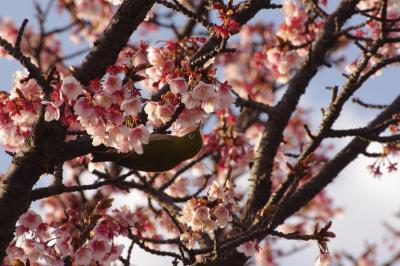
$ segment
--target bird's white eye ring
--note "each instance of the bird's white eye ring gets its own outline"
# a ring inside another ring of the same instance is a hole
[[[196,134],[192,133],[188,135],[189,140],[190,139],[193,139],[195,135]]]

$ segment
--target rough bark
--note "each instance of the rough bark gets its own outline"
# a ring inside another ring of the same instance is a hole
[[[143,21],[156,0],[125,0],[121,5],[117,12],[111,20],[103,34],[94,44],[94,46],[74,74],[77,79],[83,84],[87,84],[92,80],[103,76],[106,72],[107,67],[113,64],[118,57],[119,53],[128,41],[131,35]]]

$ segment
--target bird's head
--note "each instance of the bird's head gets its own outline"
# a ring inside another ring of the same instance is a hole
[[[201,135],[200,128],[200,124],[196,129],[189,133],[181,137],[181,147],[185,150],[181,151],[184,153],[185,157],[190,158],[194,156],[199,152],[203,145],[202,137]]]

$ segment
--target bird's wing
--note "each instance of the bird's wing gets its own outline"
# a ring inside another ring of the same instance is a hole
[[[176,138],[176,136],[169,135],[163,134],[154,134],[150,135],[149,139],[149,143],[151,143],[155,141],[171,140],[171,138]]]

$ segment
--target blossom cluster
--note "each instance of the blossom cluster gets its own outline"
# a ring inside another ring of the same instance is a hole
[[[377,17],[377,19],[372,19],[367,22],[364,27],[357,27],[350,33],[357,38],[367,40],[377,40],[381,38],[382,31],[382,27],[379,21],[381,14],[376,10],[380,10],[380,2],[373,0],[363,0],[365,1],[360,1],[357,7],[368,16]],[[400,15],[400,5],[398,1],[394,0],[389,0],[387,3],[386,19],[393,21],[385,25],[387,28],[385,34],[386,34],[385,38],[393,38],[395,39],[400,37],[399,26],[400,28],[400,21],[397,20]],[[385,57],[398,56],[400,53],[400,42],[388,42],[381,46],[372,58],[368,62],[367,66],[363,69],[363,73],[367,72],[381,60],[383,55]],[[354,72],[357,68],[358,63],[360,62],[361,58],[356,58],[346,67],[346,71],[350,73]],[[369,47],[373,42],[365,42],[366,47]],[[381,74],[381,69],[374,74],[377,75]]]
[[[42,40],[40,33],[36,32],[28,25],[25,28],[24,33],[21,39],[20,46],[21,51],[26,55],[30,55],[32,57],[32,61],[37,64],[40,64],[43,69],[48,69],[53,66],[57,65],[61,70],[63,65],[57,64],[60,54],[62,56],[61,43],[55,36],[51,34],[45,36]],[[6,40],[10,43],[15,44],[18,35],[19,29],[11,19],[7,17],[3,17],[5,18],[0,18],[0,36]],[[0,57],[10,58],[7,52],[0,46]],[[35,50],[40,46],[41,48],[41,52],[39,56],[36,56],[37,51]]]
[[[219,228],[224,228],[231,221],[234,214],[238,212],[238,205],[235,200],[232,186],[229,181],[223,186],[216,181],[214,181],[209,188],[207,195],[207,197],[201,198],[193,198],[186,202],[180,213],[180,221],[188,227],[188,230],[181,236],[181,240],[187,242],[189,246],[193,247],[197,238],[195,236],[201,236],[197,233],[206,232],[213,235],[213,231]]]
[[[7,252],[9,254],[5,262],[11,264],[19,261],[24,262],[28,260],[33,265],[64,265],[65,259],[69,256],[73,261],[73,265],[89,265],[96,263],[103,265],[108,265],[118,259],[124,249],[124,245],[115,243],[115,238],[121,236],[128,236],[129,232],[134,235],[140,237],[154,237],[155,230],[154,226],[144,211],[140,207],[133,211],[124,205],[118,209],[114,209],[110,215],[106,215],[105,210],[99,210],[95,214],[91,214],[86,220],[86,225],[81,221],[77,212],[72,209],[67,209],[67,219],[62,222],[45,223],[39,215],[30,209],[19,218],[16,234],[17,238],[9,245]],[[90,232],[86,232],[87,228]]]
[[[77,99],[76,98],[81,89],[79,84],[72,78],[71,82],[66,84],[66,90],[70,90],[70,96],[76,99],[74,105],[74,113],[78,116],[78,120],[87,133],[93,137],[93,145],[98,145],[103,144],[117,149],[121,152],[126,152],[133,150],[138,153],[143,153],[142,144],[148,143],[149,135],[150,134],[148,128],[141,124],[137,124],[137,116],[142,107],[142,102],[139,98],[140,94],[133,88],[127,86],[123,86],[121,78],[115,73],[109,73],[104,79],[103,83],[93,82],[90,87],[91,93],[85,92],[83,96]]]
[[[254,143],[250,143],[249,138],[244,134],[236,131],[231,123],[226,123],[230,126],[228,130],[226,130],[222,127],[216,127],[212,133],[204,135],[205,150],[212,153],[213,152],[218,151],[220,157],[217,162],[217,166],[220,171],[218,171],[222,174],[231,169],[233,175],[238,175],[244,172],[248,167],[253,158],[254,152]],[[228,119],[233,116],[226,115]]]
[[[182,103],[185,107],[171,127],[174,134],[184,134],[191,130],[210,113],[218,111],[231,105],[233,98],[228,84],[215,81],[208,83],[200,80],[187,82],[185,78],[175,74],[175,64],[161,55],[161,48],[148,48],[148,59],[153,66],[149,68],[145,62],[136,68],[128,64],[121,64],[110,67],[102,80],[92,80],[89,86],[84,86],[72,76],[67,75],[52,83],[53,91],[48,100],[44,100],[43,92],[34,79],[28,78],[27,74],[19,72],[16,74],[12,94],[3,93],[1,96],[3,100],[0,106],[0,142],[10,151],[17,151],[22,147],[24,139],[30,135],[31,128],[42,104],[45,106],[45,121],[60,120],[71,130],[83,130],[93,138],[93,145],[104,145],[115,148],[121,152],[127,152],[133,150],[138,153],[142,153],[142,144],[146,144],[149,138],[151,127],[157,127],[168,122],[176,111],[178,104]],[[132,68],[136,71],[142,70],[147,68],[147,72],[155,71],[160,74],[158,82],[164,78],[170,87],[170,92],[165,93],[159,101],[147,101],[141,98],[141,90],[134,86],[135,81],[126,76]],[[140,117],[142,110],[147,114],[148,123],[144,124]],[[136,55],[127,53],[125,60],[130,59]],[[166,67],[166,65],[173,65],[173,67]],[[125,80],[121,78],[125,73]]]
[[[25,138],[31,135],[32,126],[35,121],[41,104],[42,90],[35,80],[31,79],[29,81],[23,80],[28,76],[22,72],[16,72],[12,89],[10,93],[4,92],[0,92],[0,142],[4,147],[7,150],[11,152],[16,152],[23,146]]]
[[[212,32],[213,32],[218,36],[222,37],[223,38],[227,38],[232,34],[237,33],[240,29],[240,25],[233,17],[233,15],[237,12],[240,7],[240,5],[233,6],[232,2],[228,2],[228,5],[226,6],[221,2],[215,2],[212,4],[212,8],[217,10],[218,12],[218,17],[221,22],[221,25],[213,25],[211,28]]]
[[[104,265],[108,265],[113,261],[117,260],[125,246],[113,242],[114,237],[119,234],[119,225],[111,220],[100,220],[93,229],[91,237],[76,249],[77,244],[76,241],[80,239],[76,231],[74,224],[78,222],[79,217],[69,217],[69,221],[60,226],[55,227],[50,224],[44,223],[38,214],[31,210],[20,216],[16,231],[17,239],[10,244],[7,250],[8,256],[5,261],[11,264],[20,261],[24,262],[29,260],[32,265],[64,265],[64,259],[69,256],[73,257],[74,264],[79,265],[89,265],[92,261]]]
[[[59,7],[70,13],[76,26],[74,31],[70,35],[72,42],[79,43],[85,40],[92,44],[100,35],[104,31],[116,9],[107,1],[101,0],[63,0],[59,2]]]
[[[214,71],[209,71],[206,78],[200,78],[205,73],[197,73],[190,70],[187,59],[178,60],[178,56],[184,49],[186,45],[194,45],[204,40],[194,39],[183,43],[167,42],[165,46],[161,48],[155,47],[148,47],[147,52],[148,61],[153,66],[145,70],[148,78],[145,81],[144,86],[155,92],[169,84],[170,92],[166,94],[158,101],[148,101],[144,109],[152,126],[158,126],[169,121],[180,103],[184,104],[185,108],[172,126],[172,132],[179,134],[184,134],[191,130],[210,113],[217,111],[230,106],[234,100],[230,92],[230,87],[228,84],[219,82],[214,78]]]

